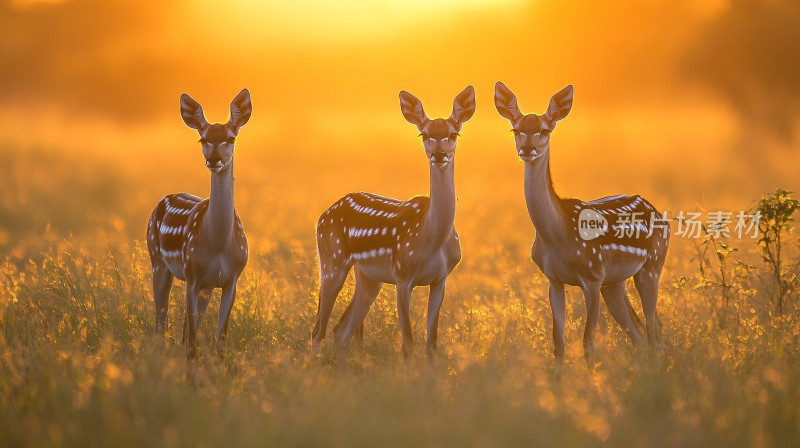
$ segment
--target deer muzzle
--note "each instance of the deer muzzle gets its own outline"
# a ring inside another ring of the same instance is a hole
[[[206,159],[206,165],[209,170],[213,172],[218,173],[224,166],[221,157],[210,157]]]
[[[433,152],[430,157],[431,164],[439,168],[446,167],[450,160],[446,153],[442,152]]]
[[[519,149],[518,154],[521,159],[526,162],[534,161],[538,156],[539,154],[534,146],[524,146]]]

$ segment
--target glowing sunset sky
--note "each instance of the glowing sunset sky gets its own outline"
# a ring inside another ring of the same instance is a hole
[[[421,98],[430,116],[449,115],[453,96],[469,84],[476,86],[478,110],[465,135],[485,155],[509,149],[508,126],[493,110],[493,84],[501,79],[519,96],[523,111],[542,112],[551,94],[570,82],[576,87],[575,106],[562,139],[562,169],[592,158],[602,167],[604,154],[641,154],[659,161],[673,155],[706,153],[749,157],[753,134],[769,149],[795,147],[800,109],[800,63],[794,54],[800,46],[800,7],[796,2],[776,0],[581,1],[575,0],[444,0],[368,1],[214,2],[207,0],[154,3],[127,1],[73,0],[6,0],[0,4],[0,56],[6,68],[0,72],[0,117],[4,123],[0,140],[11,144],[108,151],[158,151],[178,145],[187,146],[187,135],[178,119],[178,96],[185,91],[202,103],[210,121],[226,120],[229,100],[244,86],[253,93],[254,118],[244,137],[264,153],[329,155],[408,146],[413,131],[399,113],[397,94],[403,88]],[[787,174],[770,159],[772,177]]]

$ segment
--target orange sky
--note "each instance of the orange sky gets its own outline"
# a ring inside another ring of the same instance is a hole
[[[492,98],[494,81],[503,80],[518,95],[524,112],[543,112],[550,95],[568,83],[575,85],[575,107],[554,141],[557,181],[577,172],[592,178],[585,166],[624,170],[653,164],[646,188],[652,190],[684,180],[698,182],[698,188],[715,184],[729,171],[740,177],[757,168],[758,175],[749,185],[755,192],[779,180],[800,188],[790,166],[799,160],[795,148],[800,86],[797,57],[787,57],[800,39],[792,23],[800,24],[800,7],[790,0],[667,0],[590,2],[575,0],[372,0],[264,2],[236,0],[222,3],[205,0],[156,3],[90,0],[7,0],[0,2],[0,58],[7,62],[0,76],[1,143],[125,154],[156,153],[182,157],[195,150],[193,137],[179,120],[178,96],[186,91],[202,104],[210,121],[226,120],[229,100],[244,86],[253,92],[254,115],[241,139],[265,158],[319,158],[333,161],[365,153],[366,161],[413,153],[415,131],[400,116],[397,94],[403,88],[421,98],[430,116],[448,116],[454,95],[469,83],[476,87],[478,111],[463,133],[473,151],[463,162],[482,167],[502,153],[513,158],[507,123],[495,113]],[[599,197],[591,188],[578,185],[570,193]],[[696,171],[680,169],[690,162]]]

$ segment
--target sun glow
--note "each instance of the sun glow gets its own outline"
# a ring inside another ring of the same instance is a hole
[[[296,43],[298,39],[324,42],[392,36],[398,33],[423,33],[424,29],[419,27],[445,24],[462,15],[481,11],[486,8],[502,9],[521,4],[523,0],[409,0],[401,2],[390,0],[367,1],[361,0],[346,0],[331,2],[312,0],[297,0],[290,2],[262,2],[243,0],[228,2],[224,8],[220,8],[220,3],[209,0],[204,0],[191,3],[189,7],[199,18],[235,20],[242,24],[236,31],[252,38],[289,39]]]
[[[38,4],[56,4],[63,3],[68,0],[11,0],[9,3],[13,6],[19,8],[24,8],[37,5]]]

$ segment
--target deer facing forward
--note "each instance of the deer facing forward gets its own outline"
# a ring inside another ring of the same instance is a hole
[[[317,321],[312,333],[312,349],[317,352],[326,333],[327,324],[335,302],[351,267],[355,270],[355,292],[334,330],[337,357],[341,360],[346,359],[352,337],[360,328],[383,283],[396,284],[398,317],[402,336],[402,351],[405,361],[412,356],[412,330],[410,318],[410,299],[413,286],[431,285],[427,313],[427,352],[429,361],[433,361],[436,349],[439,312],[443,301],[447,277],[462,257],[454,222],[456,201],[454,178],[454,159],[457,139],[463,124],[472,117],[475,109],[475,90],[469,86],[455,98],[451,116],[446,119],[429,119],[418,99],[404,91],[400,92],[401,109],[405,118],[419,130],[430,166],[430,197],[417,196],[405,202],[368,193],[351,193],[338,200],[320,216],[317,226],[317,240],[320,274],[320,290]]]
[[[638,195],[630,196],[618,195],[587,202],[574,198],[561,198],[555,192],[550,172],[550,136],[557,123],[568,115],[573,103],[573,86],[567,86],[552,97],[544,115],[523,114],[518,106],[516,96],[500,81],[495,87],[495,103],[498,113],[511,122],[518,155],[525,163],[524,188],[528,212],[536,232],[531,254],[532,259],[549,280],[549,296],[553,319],[553,334],[556,361],[563,362],[565,349],[565,298],[564,285],[578,286],[583,292],[587,310],[587,318],[583,340],[585,357],[591,366],[594,361],[594,335],[599,315],[601,293],[611,315],[627,333],[634,345],[639,345],[642,336],[636,324],[640,323],[628,300],[625,282],[631,276],[641,297],[648,341],[652,344],[656,342],[659,330],[656,312],[658,285],[669,244],[669,226],[665,218],[646,200]],[[581,228],[581,223],[591,220],[601,224],[596,230]]]
[[[208,305],[213,288],[223,289],[216,336],[216,352],[222,358],[224,354],[230,313],[234,302],[238,279],[248,260],[248,245],[242,224],[234,209],[233,168],[234,145],[240,129],[249,121],[252,109],[249,91],[244,88],[231,103],[229,121],[224,124],[209,124],[206,120],[201,106],[185,93],[180,97],[181,115],[186,125],[198,131],[206,168],[211,172],[211,192],[208,200],[184,193],[167,195],[157,204],[148,222],[147,243],[152,266],[157,335],[164,337],[170,290],[175,277],[186,282],[184,334],[188,359],[196,358],[197,346],[197,330]]]

